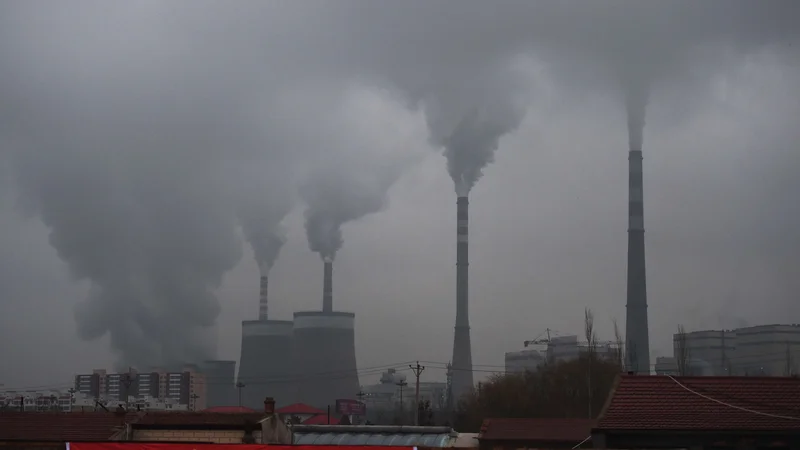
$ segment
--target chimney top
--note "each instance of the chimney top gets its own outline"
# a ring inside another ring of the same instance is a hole
[[[274,398],[270,397],[266,397],[264,401],[264,410],[265,414],[270,415],[274,415],[275,413],[275,402]]]

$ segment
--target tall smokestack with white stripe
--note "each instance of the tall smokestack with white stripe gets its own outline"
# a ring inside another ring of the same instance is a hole
[[[327,256],[324,260],[324,270],[323,293],[323,301],[322,312],[333,312],[332,305],[333,296],[332,293],[332,259]]]
[[[453,394],[455,402],[473,387],[473,382],[469,317],[468,290],[469,286],[468,275],[469,269],[468,242],[469,230],[468,197],[464,195],[457,198],[457,231],[456,298],[457,305],[452,362],[453,375],[451,380]]]
[[[259,320],[265,321],[268,320],[268,276],[265,274],[260,276],[259,308]]]
[[[627,280],[626,329],[626,357],[627,369],[638,374],[650,374],[649,337],[647,303],[644,226],[643,219],[643,187],[642,154],[641,145],[632,144],[629,154],[629,211],[628,240]]]

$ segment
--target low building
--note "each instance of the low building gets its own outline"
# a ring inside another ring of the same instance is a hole
[[[0,391],[0,411],[40,412],[47,411],[53,411],[70,412],[72,409],[72,398],[71,393],[52,390],[46,390],[40,391],[32,390],[20,391],[10,390],[8,391]]]
[[[498,418],[491,418],[483,421],[478,438],[480,450],[512,450],[546,448],[551,449],[564,448],[568,449],[591,448],[591,430],[597,424],[595,419],[523,418],[516,419]]]
[[[597,426],[592,431],[593,448],[633,449],[680,448],[740,448],[747,449],[764,448],[779,449],[800,448],[800,377],[714,377],[692,376],[683,377],[620,375],[617,380],[599,417]]]

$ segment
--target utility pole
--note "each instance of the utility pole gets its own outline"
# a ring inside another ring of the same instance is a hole
[[[785,376],[789,377],[793,375],[793,366],[791,349],[790,344],[789,342],[786,342],[785,347],[786,347]]]
[[[401,417],[401,421],[404,422],[404,418],[403,399],[404,394],[403,392],[404,388],[408,383],[403,380],[400,381],[395,384],[400,387],[400,405]]]
[[[197,400],[199,397],[199,395],[195,393],[194,392],[191,396],[191,402],[192,411],[196,411],[197,409]]]
[[[356,395],[359,400],[359,402],[363,403],[363,400],[366,395],[361,388],[359,391]]]
[[[415,395],[415,425],[419,425],[419,381],[420,375],[425,369],[425,367],[420,365],[418,360],[414,366],[409,365],[413,372],[416,378]]]
[[[70,388],[68,391],[68,392],[70,395],[70,403],[69,412],[72,412],[74,405],[75,400],[74,399],[74,395],[76,391],[74,388]]]
[[[238,406],[241,407],[242,405],[242,389],[246,386],[245,384],[241,382],[237,382],[235,386],[238,390]]]
[[[125,407],[127,410],[129,406],[130,388],[132,384],[135,379],[135,375],[133,373],[133,368],[129,367],[129,371],[121,377],[122,384],[125,386],[124,395],[124,401]]]

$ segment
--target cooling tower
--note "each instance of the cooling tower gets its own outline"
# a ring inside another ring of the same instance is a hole
[[[451,380],[453,397],[457,404],[459,398],[473,388],[470,328],[469,324],[468,289],[469,285],[468,278],[468,231],[469,219],[468,208],[469,202],[467,196],[459,196],[457,200],[457,249],[456,300],[457,304],[452,361],[452,376]]]
[[[333,311],[332,278],[332,260],[325,257],[324,264],[323,291],[323,311],[301,312],[294,313],[293,345],[296,401],[322,408],[335,405],[335,399],[351,399],[360,391],[355,352],[354,313]]]
[[[293,338],[294,366],[296,389],[296,401],[308,404],[323,409],[329,405],[333,408],[336,399],[352,399],[359,391],[359,384],[355,352],[354,323],[355,314],[347,312],[312,312],[294,312],[294,329]]]
[[[628,370],[640,374],[650,374],[649,340],[646,279],[644,226],[643,221],[643,188],[642,153],[641,149],[632,148],[629,153],[629,209],[627,280],[626,326],[626,363]]]
[[[291,367],[292,331],[293,321],[265,320],[242,321],[242,342],[240,363],[237,382],[245,384],[241,391],[242,405],[258,410],[263,410],[263,402],[266,397],[273,397],[278,405],[285,405],[293,402],[291,387],[292,372]]]
[[[201,364],[200,369],[205,378],[206,394],[206,407],[226,406],[236,405],[236,399],[234,393],[235,388],[234,385],[236,361],[222,360],[208,360]]]

